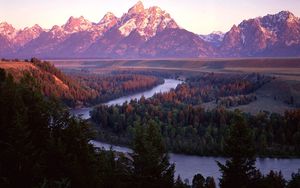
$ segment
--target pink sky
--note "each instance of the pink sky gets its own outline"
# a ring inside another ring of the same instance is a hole
[[[195,33],[203,34],[207,34],[213,31],[228,31],[233,24],[239,24],[242,20],[259,16],[263,16],[267,14],[273,14],[283,10],[287,10],[293,12],[296,16],[300,16],[300,0],[251,0],[247,1],[235,0],[152,0],[143,0],[145,7],[154,6],[158,6],[170,13],[180,26]],[[12,24],[17,28],[21,28],[38,24],[45,28],[49,28],[56,24],[61,25],[65,23],[70,16],[83,16],[93,22],[97,22],[102,18],[105,13],[109,11],[120,17],[124,13],[138,1],[136,0],[75,0],[0,0],[0,22],[6,21]]]

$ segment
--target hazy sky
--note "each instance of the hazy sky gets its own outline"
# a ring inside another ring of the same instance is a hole
[[[170,13],[180,26],[186,29],[199,34],[206,34],[215,31],[228,31],[233,24],[238,24],[244,19],[276,13],[282,10],[288,10],[292,12],[297,16],[300,16],[300,0],[142,0],[146,8],[152,6],[158,6]],[[0,22],[7,21],[17,28],[23,28],[27,26],[31,26],[36,23],[47,29],[56,24],[60,25],[64,24],[70,16],[83,16],[93,22],[98,22],[104,15],[108,11],[112,12],[119,17],[138,1],[136,0],[51,0],[0,0]]]

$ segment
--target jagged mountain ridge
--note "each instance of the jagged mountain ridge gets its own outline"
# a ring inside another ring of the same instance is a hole
[[[286,11],[282,11],[277,14],[245,20],[237,26],[233,26],[230,31],[225,34],[221,47],[219,48],[220,56],[230,57],[257,56],[300,56],[300,19],[292,14],[291,12]]]
[[[214,31],[216,32],[213,32],[207,35],[199,35],[199,37],[205,41],[210,43],[211,44],[216,47],[219,47],[221,44],[224,38],[225,33],[224,35],[224,33],[219,31]]]
[[[142,2],[139,2],[131,8],[119,18],[112,13],[108,13],[97,23],[93,23],[81,16],[78,18],[70,17],[66,24],[59,26],[55,25],[49,30],[43,29],[38,25],[20,30],[15,29],[13,26],[5,22],[0,24],[0,57],[27,58],[33,57],[46,58],[186,58],[209,57],[241,57],[264,56],[300,56],[300,23],[299,18],[287,11],[282,11],[277,14],[245,20],[237,26],[234,25],[231,30],[226,33],[215,32],[209,35],[198,35],[181,28],[169,14],[158,7],[145,8]]]

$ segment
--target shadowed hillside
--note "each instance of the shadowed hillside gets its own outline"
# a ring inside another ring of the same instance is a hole
[[[17,62],[15,61],[11,62],[3,61],[0,62],[0,68],[4,69],[13,76],[16,81],[20,81],[20,79],[27,75],[30,75],[35,78],[37,83],[40,90],[45,95],[49,97],[55,97],[63,100],[68,106],[73,106],[81,104],[89,99],[97,97],[97,93],[95,90],[85,87],[84,87],[75,80],[64,74],[48,62],[43,62],[37,59],[33,58],[30,62],[26,61]]]

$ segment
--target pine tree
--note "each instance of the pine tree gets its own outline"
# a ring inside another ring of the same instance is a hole
[[[207,177],[206,179],[200,174],[196,174],[193,178],[192,184],[192,188],[215,188],[216,186],[215,182],[213,177]]]
[[[5,70],[0,68],[0,84],[5,81],[6,75],[6,74]]]
[[[207,177],[205,181],[205,187],[208,188],[216,188],[216,186],[215,181],[213,177]]]
[[[155,122],[151,120],[145,128],[139,125],[135,127],[136,132],[135,135],[133,147],[134,151],[133,155],[134,177],[135,183],[134,187],[172,187],[174,180],[174,165],[170,164],[168,154],[161,136],[158,126]]]
[[[205,188],[205,179],[201,174],[197,174],[193,177],[192,184],[192,188]]]
[[[225,153],[231,158],[225,162],[227,163],[224,165],[217,161],[219,167],[222,174],[222,178],[220,180],[220,188],[230,188],[235,187],[244,188],[251,187],[253,183],[253,179],[259,174],[255,167],[255,150],[252,135],[250,130],[247,126],[243,117],[239,113],[235,118],[230,128],[230,132],[229,137],[226,141],[225,149]]]
[[[104,168],[97,163],[107,164],[109,160],[111,158],[101,158],[97,156],[99,152],[95,152],[94,148],[89,143],[91,136],[90,128],[85,122],[71,116],[61,105],[50,99],[45,97],[33,88],[35,81],[32,77],[26,77],[19,83],[15,83],[11,75],[3,75],[3,71],[0,71],[1,78],[0,83],[0,183],[0,187],[70,187],[74,188],[79,187],[100,187],[105,184],[106,179],[98,173]]]
[[[179,174],[174,184],[174,188],[189,188],[190,186],[184,182],[182,180]]]
[[[284,178],[283,177],[281,172],[275,172],[271,170],[266,176],[267,177],[263,177],[261,181],[260,187],[265,188],[285,188],[286,186],[286,182]]]
[[[298,173],[294,173],[292,174],[292,178],[288,183],[287,188],[299,188],[300,186],[300,170],[299,168]]]

